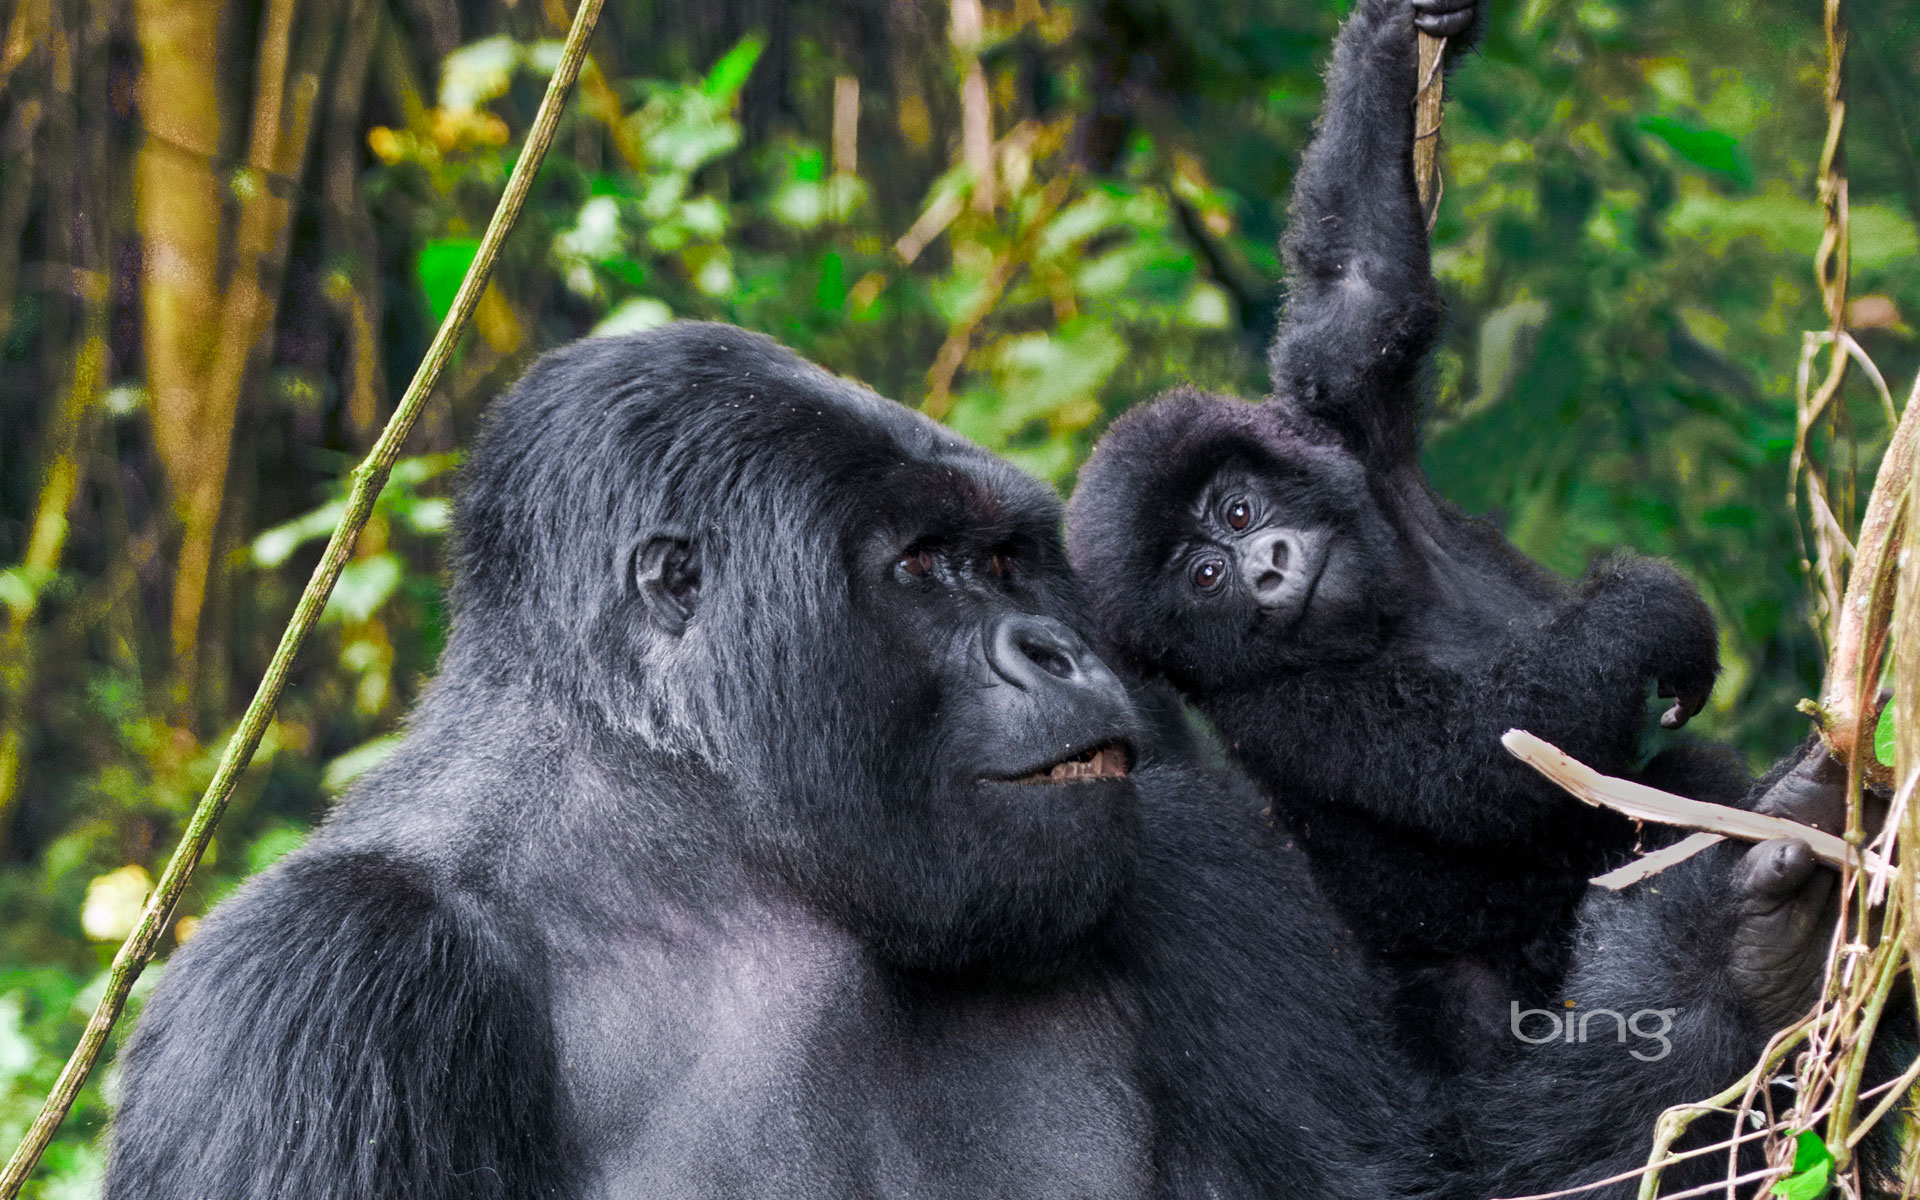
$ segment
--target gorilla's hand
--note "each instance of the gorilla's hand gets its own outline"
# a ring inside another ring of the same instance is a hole
[[[1748,851],[1734,872],[1735,920],[1728,966],[1729,976],[1753,1019],[1768,1030],[1781,1028],[1804,1015],[1816,999],[1833,922],[1835,874],[1822,866],[1804,843],[1790,838],[1761,843]]]
[[[1466,32],[1474,25],[1476,16],[1476,0],[1412,0],[1416,30],[1436,38],[1451,38]]]
[[[1835,872],[1821,865],[1804,842],[1780,838],[1751,847],[1734,870],[1735,920],[1728,968],[1733,984],[1754,1019],[1767,1029],[1778,1029],[1803,1015],[1815,1000],[1835,918]],[[1844,824],[1846,808],[1846,771],[1817,740],[1810,743],[1786,771],[1776,776],[1754,805],[1756,811],[1786,818],[1836,834]]]

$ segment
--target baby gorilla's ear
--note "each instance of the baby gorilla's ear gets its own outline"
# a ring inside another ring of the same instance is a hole
[[[640,540],[632,555],[631,578],[651,623],[663,633],[677,637],[684,632],[697,607],[701,581],[701,560],[697,541],[680,532],[658,531]]]

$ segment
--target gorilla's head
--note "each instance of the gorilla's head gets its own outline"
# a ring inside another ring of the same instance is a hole
[[[465,476],[454,587],[457,618],[444,672],[534,691],[594,730],[601,752],[641,763],[641,786],[670,805],[691,778],[722,781],[730,836],[750,869],[856,930],[893,963],[914,968],[1043,970],[1091,944],[1131,870],[1135,815],[1130,772],[1139,720],[1123,686],[1089,648],[1080,624],[1084,606],[1059,542],[1060,505],[1044,486],[917,414],[807,363],[769,341],[728,327],[684,324],[636,336],[587,340],[543,358],[494,410]]]
[[[1392,619],[1406,604],[1410,573],[1401,541],[1371,486],[1366,462],[1336,438],[1274,405],[1257,406],[1184,388],[1126,415],[1103,437],[1080,477],[1068,519],[1072,558],[1096,600],[1096,624],[1127,660],[1159,670],[1185,690],[1202,683],[1209,690],[1256,682],[1276,671],[1366,657],[1377,650]]]

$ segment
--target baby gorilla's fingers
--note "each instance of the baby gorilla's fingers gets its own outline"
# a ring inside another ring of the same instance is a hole
[[[1467,31],[1473,24],[1477,0],[1412,0],[1415,25],[1419,31],[1434,37],[1452,37]]]
[[[1658,694],[1664,698],[1669,697],[1676,698],[1676,702],[1663,713],[1660,719],[1661,727],[1668,729],[1677,729],[1683,726],[1704,707],[1711,694],[1712,680],[1707,680],[1704,685],[1696,684],[1689,688],[1663,682],[1658,688]]]
[[[1833,921],[1834,873],[1822,866],[1806,844],[1796,839],[1779,839],[1759,844],[1748,851],[1733,874],[1735,921],[1727,970],[1735,988],[1755,1021],[1768,1030],[1780,1028],[1804,1014],[1817,996]]]

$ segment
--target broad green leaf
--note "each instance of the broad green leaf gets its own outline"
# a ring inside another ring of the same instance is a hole
[[[436,321],[443,321],[450,311],[455,296],[478,250],[479,240],[474,238],[457,237],[430,239],[421,249],[417,263],[417,276],[431,312]]]
[[[1772,1192],[1786,1200],[1818,1200],[1829,1191],[1834,1158],[1830,1150],[1818,1134],[1812,1131],[1803,1131],[1796,1137],[1794,1161],[1791,1174],[1773,1185]]]
[[[673,312],[664,302],[652,297],[640,296],[631,298],[621,303],[593,328],[590,336],[609,336],[641,331],[665,325],[673,319]]]
[[[721,58],[710,71],[701,85],[701,92],[730,106],[749,77],[764,47],[764,41],[757,35],[749,35],[738,43]]]
[[[443,108],[465,112],[471,112],[504,94],[510,85],[513,71],[521,62],[524,54],[521,46],[508,36],[500,35],[462,47],[449,54],[443,62],[438,104]]]
[[[390,552],[352,561],[344,566],[323,613],[323,619],[357,622],[366,620],[389,599],[403,578],[404,569],[398,557]]]
[[[1894,714],[1894,705],[1890,700],[1882,710],[1876,726],[1874,738],[1874,749],[1875,757],[1881,765],[1890,767],[1894,766],[1896,728]]]
[[[1639,128],[1669,145],[1681,158],[1706,171],[1721,176],[1743,188],[1751,187],[1755,181],[1752,163],[1733,136],[1713,129],[1697,128],[1666,116],[1648,115],[1638,122]]]

